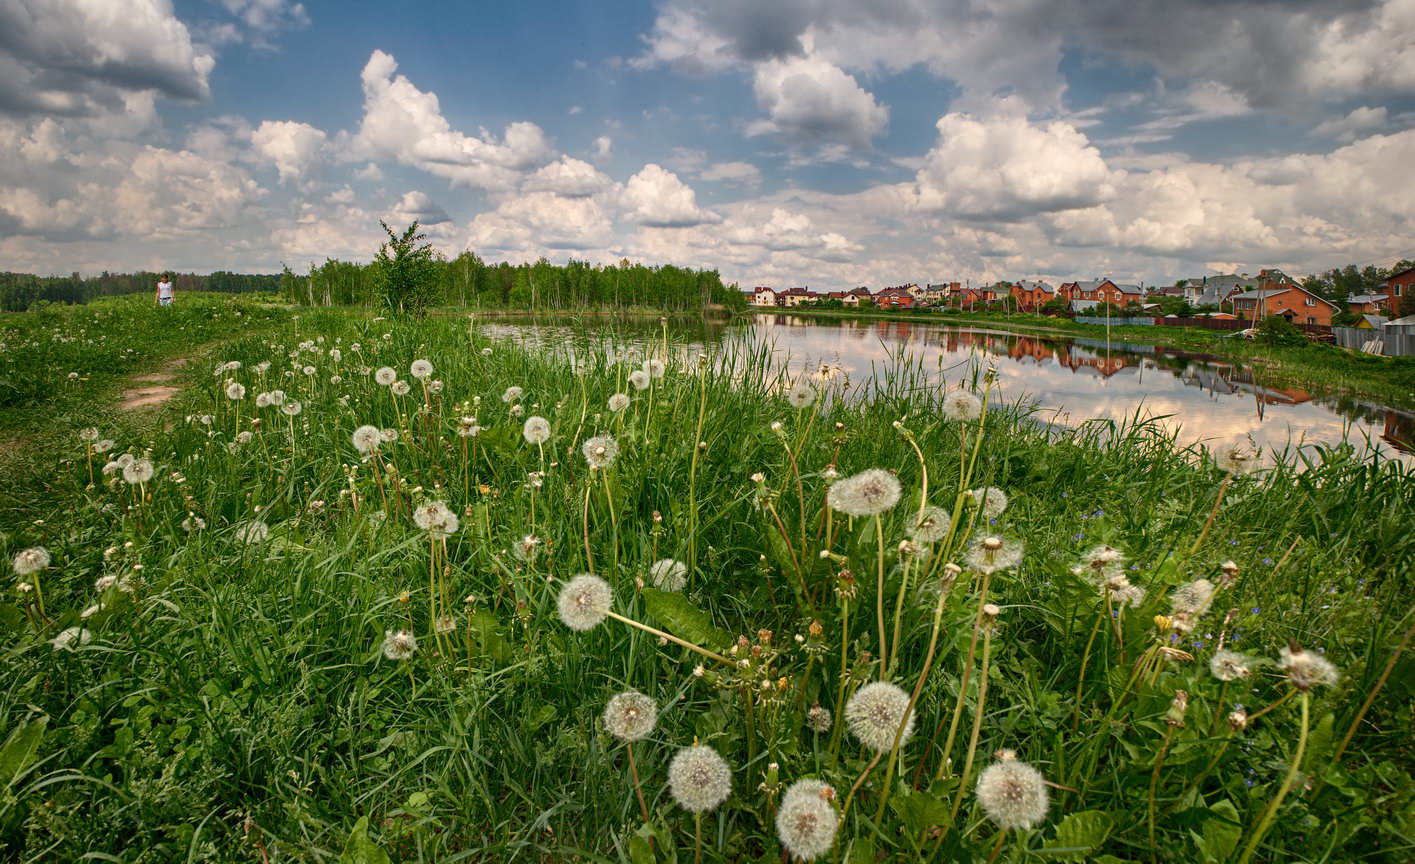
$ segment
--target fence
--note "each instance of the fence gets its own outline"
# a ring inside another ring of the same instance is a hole
[[[1156,320],[1152,317],[1114,317],[1076,316],[1073,320],[1078,323],[1115,327],[1122,326],[1153,326]]]
[[[1338,346],[1349,349],[1395,357],[1406,357],[1415,356],[1415,332],[1408,326],[1387,327],[1380,329],[1361,329],[1350,327],[1334,327],[1332,330]]]
[[[1168,318],[1156,318],[1156,324],[1163,326],[1176,326],[1199,327],[1209,329],[1235,331],[1250,328],[1251,324],[1245,320],[1239,319],[1228,319],[1205,317],[1182,317]]]

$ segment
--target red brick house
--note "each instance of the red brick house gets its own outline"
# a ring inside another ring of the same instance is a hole
[[[1409,299],[1415,291],[1415,266],[1393,274],[1380,284],[1380,290],[1387,295],[1392,313],[1399,314],[1410,314],[1415,307],[1415,302]]]
[[[1341,310],[1335,305],[1293,283],[1281,282],[1273,290],[1257,289],[1233,295],[1231,301],[1235,315],[1249,321],[1257,321],[1269,316],[1278,315],[1294,323],[1330,326],[1334,314]]]
[[[1019,309],[1026,311],[1036,311],[1041,305],[1057,297],[1057,289],[1043,281],[1021,280],[1012,286],[1009,293],[1016,301]]]
[[[968,308],[996,300],[998,295],[994,287],[982,287],[978,288],[966,287],[958,287],[955,282],[950,292],[951,296],[949,304],[961,308]]]
[[[1098,303],[1110,303],[1117,306],[1125,306],[1140,303],[1144,293],[1138,286],[1118,284],[1109,279],[1064,283],[1057,290],[1058,296],[1071,301],[1094,301]]]
[[[876,305],[883,308],[911,308],[915,305],[916,299],[906,288],[900,287],[885,288],[875,294],[873,298]]]
[[[1365,314],[1383,314],[1391,308],[1390,297],[1384,293],[1376,294],[1353,294],[1347,296],[1346,301],[1349,312],[1360,315]]]

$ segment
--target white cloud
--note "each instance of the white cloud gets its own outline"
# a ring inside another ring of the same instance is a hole
[[[418,190],[406,192],[390,211],[386,220],[401,225],[409,224],[416,220],[423,228],[448,224],[452,221],[445,209],[427,194]]]
[[[526,179],[521,188],[524,192],[546,191],[567,197],[584,197],[608,191],[615,185],[610,178],[586,162],[563,155],[560,159],[541,168]]]
[[[888,120],[888,109],[877,104],[873,96],[837,66],[818,57],[802,57],[761,62],[755,69],[754,92],[759,105],[769,116],[748,126],[748,134],[777,133],[789,141],[808,144],[841,144],[856,149],[869,149],[873,138],[883,132]]]
[[[215,61],[210,54],[194,46],[188,28],[176,17],[169,0],[0,0],[0,112],[23,114],[90,115],[124,110],[124,94],[149,91],[184,100],[204,100],[209,94],[208,78]]]
[[[476,137],[453,130],[442,114],[436,94],[418,90],[405,75],[396,75],[397,64],[392,56],[376,49],[363,69],[364,115],[350,152],[354,158],[391,158],[448,180],[454,186],[467,186],[493,190],[507,190],[514,186],[524,174],[554,159],[554,152],[542,129],[535,124],[522,121],[508,125],[500,141],[484,130]]]
[[[299,29],[309,25],[310,20],[303,4],[286,0],[220,0],[222,6],[248,28],[258,34],[270,35],[287,29]]]
[[[613,142],[609,136],[602,135],[596,138],[594,142],[594,150],[591,156],[592,160],[598,163],[602,164],[612,158]]]
[[[651,227],[686,227],[719,220],[716,215],[697,206],[695,192],[674,174],[651,162],[628,181],[622,195],[627,218],[638,224]]]
[[[614,238],[612,220],[596,200],[589,197],[568,198],[542,191],[534,192],[505,200],[493,211],[480,214],[472,220],[467,233],[467,247],[480,254],[490,253],[531,256],[544,251],[580,251],[608,245]]]
[[[760,185],[762,178],[761,171],[753,164],[742,161],[712,163],[701,170],[697,174],[698,179],[709,181],[716,181],[754,188]]]
[[[251,133],[251,144],[263,159],[276,166],[282,184],[289,182],[298,183],[309,179],[318,172],[323,159],[327,136],[325,132],[303,122],[291,121],[265,121]]]
[[[1005,108],[990,116],[951,113],[938,120],[939,138],[916,177],[917,205],[924,209],[964,218],[1016,220],[1035,213],[1088,207],[1104,201],[1114,192],[1111,172],[1098,150],[1074,127],[1060,120],[1039,126]]]
[[[1384,127],[1387,121],[1387,109],[1383,106],[1362,106],[1354,109],[1345,116],[1330,118],[1313,128],[1312,135],[1319,137],[1328,137],[1344,143],[1349,143],[1355,140],[1360,134]]]

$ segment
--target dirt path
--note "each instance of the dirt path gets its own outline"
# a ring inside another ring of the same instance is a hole
[[[186,364],[190,358],[184,357],[164,362],[156,372],[135,376],[132,380],[133,386],[123,390],[118,407],[122,411],[135,411],[158,407],[164,404],[179,392],[179,387],[171,383],[175,376],[175,372]]]

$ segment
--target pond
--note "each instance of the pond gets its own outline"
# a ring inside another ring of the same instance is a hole
[[[1175,432],[1182,443],[1219,443],[1246,435],[1263,448],[1278,450],[1350,442],[1359,453],[1415,461],[1415,413],[1347,397],[1265,382],[1260,372],[1233,362],[1175,348],[1055,335],[1031,335],[914,321],[815,319],[797,315],[766,313],[735,324],[674,319],[667,324],[673,342],[691,347],[740,343],[769,349],[772,361],[792,372],[815,371],[824,363],[858,383],[881,380],[896,362],[912,361],[953,383],[979,363],[996,369],[995,399],[1035,403],[1039,420],[1072,428],[1091,420],[1127,421],[1148,416]],[[506,319],[483,325],[493,334],[528,342],[562,346],[590,337],[625,344],[656,342],[663,336],[662,324],[653,319]]]

